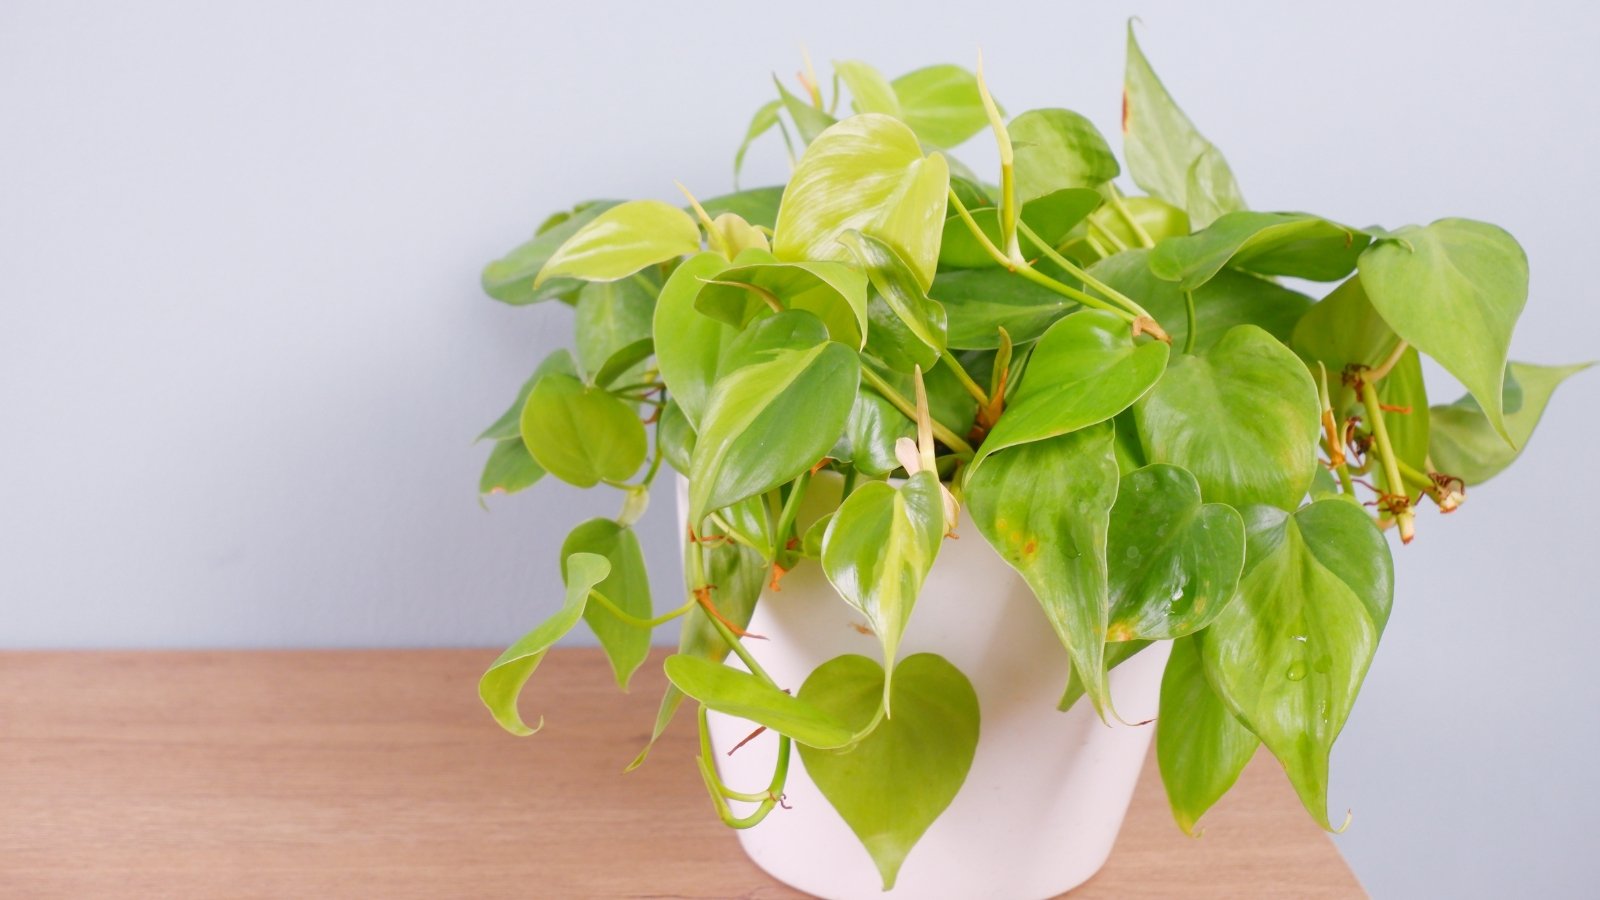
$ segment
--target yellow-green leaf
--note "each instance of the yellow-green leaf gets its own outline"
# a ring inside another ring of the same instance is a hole
[[[608,209],[583,226],[555,251],[534,280],[535,289],[548,278],[566,276],[591,281],[609,281],[622,278],[646,267],[698,251],[700,247],[700,232],[695,220],[681,209],[660,201],[648,200],[627,202]]]

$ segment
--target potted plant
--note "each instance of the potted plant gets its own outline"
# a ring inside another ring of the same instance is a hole
[[[1506,231],[1463,218],[1395,229],[1351,227],[1310,213],[1248,211],[1228,164],[1176,106],[1129,33],[1122,115],[1123,160],[1144,196],[1125,196],[1113,181],[1123,170],[1103,136],[1079,113],[1045,108],[1006,118],[978,73],[942,64],[888,80],[862,62],[837,63],[829,100],[811,71],[756,113],[734,165],[758,136],[778,128],[795,159],[789,184],[687,202],[586,202],[546,220],[534,238],[485,268],[486,292],[514,306],[554,300],[573,306],[577,349],[548,355],[493,426],[482,491],[517,493],[547,476],[622,491],[620,515],[578,524],[560,549],[566,596],[558,613],[510,647],[481,678],[480,697],[508,731],[530,735],[517,699],[548,648],[584,620],[624,686],[647,656],[652,626],[683,622],[651,744],[682,710],[701,731],[699,767],[715,809],[758,863],[790,884],[829,897],[901,888],[914,896],[1047,896],[1087,880],[1109,853],[1152,734],[1176,823],[1190,833],[1261,745],[1276,756],[1311,817],[1328,829],[1327,764],[1389,616],[1393,578],[1388,531],[1411,542],[1423,505],[1447,513],[1518,456],[1559,382],[1580,369],[1507,362],[1511,333],[1527,295],[1527,259]],[[657,612],[632,526],[667,467],[679,473],[684,599]],[[999,143],[999,182],[987,184],[946,152],[987,128]],[[1427,355],[1463,384],[1467,397],[1430,408],[1420,356]]]

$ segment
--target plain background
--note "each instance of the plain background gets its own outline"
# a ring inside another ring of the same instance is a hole
[[[891,75],[937,61],[971,62],[982,45],[995,91],[1011,110],[1070,105],[1115,135],[1126,16],[1142,15],[1145,49],[1187,110],[1228,156],[1254,208],[1312,210],[1354,224],[1396,225],[1455,214],[1493,220],[1519,236],[1533,261],[1533,298],[1513,344],[1516,359],[1565,363],[1595,356],[1594,221],[1600,136],[1600,19],[1590,5],[1345,3],[738,3],[34,3],[0,4],[0,648],[505,645],[557,603],[559,538],[583,517],[614,514],[620,498],[549,484],[480,509],[473,489],[486,448],[471,445],[543,353],[569,339],[566,308],[508,309],[478,294],[479,266],[525,237],[547,212],[592,196],[672,198],[674,177],[705,197],[730,188],[730,159],[751,112],[797,69],[802,42],[818,60],[866,58]],[[1567,385],[1517,468],[1478,491],[1452,519],[1424,515],[1418,542],[1402,551],[1396,609],[1361,700],[1336,753],[1332,804],[1356,813],[1339,845],[1378,897],[1591,896],[1600,725],[1591,636],[1600,626],[1593,578],[1597,377],[1593,372]],[[659,596],[673,596],[679,572],[665,494],[642,524]],[[787,164],[772,138],[753,151],[747,186],[782,179]],[[963,155],[985,172],[994,155],[979,139]]]

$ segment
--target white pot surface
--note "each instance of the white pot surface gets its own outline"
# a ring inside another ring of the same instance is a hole
[[[1053,897],[1086,881],[1104,864],[1119,831],[1153,735],[1153,725],[1103,725],[1084,701],[1065,714],[1055,709],[1070,670],[1066,655],[1025,582],[992,551],[964,512],[956,541],[946,539],[902,641],[902,657],[921,652],[940,653],[971,679],[980,702],[981,735],[971,770],[957,797],[906,858],[891,897],[1020,900]],[[744,849],[761,868],[794,888],[832,900],[883,897],[879,876],[867,852],[806,774],[798,753],[793,754],[785,791],[786,808],[775,809],[761,824],[738,833]],[[847,652],[878,658],[880,647],[861,616],[836,595],[818,566],[808,563],[783,578],[781,592],[764,594],[748,630],[769,640],[745,640],[746,647],[781,686],[795,691],[817,665]],[[712,713],[709,723],[723,781],[733,790],[762,791],[772,776],[778,740],[768,731],[729,757],[726,752],[754,729],[750,722]],[[1111,672],[1115,709],[1125,722],[1144,722],[1156,716],[1160,678],[1171,645],[1160,641]]]

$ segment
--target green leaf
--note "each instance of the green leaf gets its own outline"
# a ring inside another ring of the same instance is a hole
[[[647,619],[653,614],[647,571],[638,540],[632,529],[606,518],[596,518],[582,523],[570,532],[561,549],[563,579],[568,579],[569,562],[577,554],[592,554],[604,557],[610,566],[609,574],[592,588],[623,611],[638,618]],[[651,631],[624,622],[596,603],[585,608],[583,616],[598,640],[612,667],[619,688],[626,690],[631,676],[644,661],[650,649]]]
[[[719,509],[792,480],[823,457],[842,432],[859,385],[860,363],[857,354],[845,345],[825,340],[809,343],[798,338],[789,346],[755,347],[717,381],[708,400],[692,457],[689,494],[691,521],[697,523],[711,510]],[[821,331],[820,322],[804,311],[790,310],[763,321],[763,326],[777,331],[785,323],[808,319]]]
[[[799,752],[807,774],[864,845],[879,871],[885,891],[892,889],[902,863],[923,834],[956,797],[972,764],[980,733],[979,699],[967,678],[943,657],[925,653],[908,657],[895,668],[892,691],[894,715],[880,723],[854,746],[842,751],[825,751],[802,745]],[[880,699],[889,688],[881,666],[866,657],[846,654],[821,665],[804,682],[798,698],[862,729],[876,717]]]
[[[1072,665],[1094,706],[1102,716],[1109,710],[1110,699],[1105,674],[1104,649],[1109,617],[1107,537],[1111,510],[1118,492],[1118,471],[1113,449],[1113,425],[1102,423],[1044,440],[1021,444],[996,454],[970,476],[965,495],[972,518],[989,544],[1026,579],[1071,659]]]
[[[890,84],[875,68],[861,61],[849,60],[834,63],[834,68],[851,94],[853,110],[858,113],[880,113],[900,118],[902,113],[895,90]]]
[[[925,286],[904,258],[889,244],[872,236],[856,231],[847,231],[841,237],[841,242],[848,247],[867,274],[878,297],[899,322],[902,330],[908,333],[921,346],[910,350],[909,355],[925,370],[930,369],[946,347],[947,315],[942,305],[928,297]]]
[[[946,530],[942,491],[936,472],[920,472],[910,477],[899,489],[881,481],[865,484],[846,497],[833,516],[823,539],[821,562],[827,577],[844,600],[863,614],[881,642],[884,664],[893,666],[899,642],[923,582],[932,566]],[[886,680],[884,700],[886,712],[890,706],[889,686]]]
[[[1085,188],[1065,188],[1031,199],[1022,204],[1019,214],[1024,223],[1050,245],[1058,244],[1102,203],[1102,197],[1096,190]],[[939,264],[942,268],[957,269],[997,268],[1002,267],[980,242],[959,212],[945,219],[939,254]],[[1003,244],[997,209],[991,206],[968,210],[973,220],[997,248]]]
[[[791,738],[803,746],[834,748],[846,746],[856,738],[855,732],[837,716],[811,703],[768,684],[755,675],[698,657],[674,654],[664,661],[667,676],[675,687],[712,710],[759,724]]]
[[[580,487],[591,487],[603,480],[623,481],[640,467],[648,450],[644,426],[631,406],[602,389],[584,384],[576,378],[561,374],[548,374],[541,379],[530,394],[521,416],[521,437],[539,465],[562,480]]]
[[[1390,409],[1367,411],[1368,420],[1374,415],[1382,415],[1396,457],[1421,473],[1428,470],[1431,418],[1419,355],[1414,348],[1407,348],[1390,373],[1375,385],[1379,402]]]
[[[1350,366],[1377,367],[1391,354],[1400,339],[1377,313],[1368,299],[1360,278],[1350,278],[1305,312],[1293,331],[1291,345],[1315,371],[1315,363],[1321,362],[1326,369],[1335,407],[1342,411],[1356,400],[1355,392],[1342,383],[1341,374]]]
[[[555,251],[533,281],[535,289],[550,277],[567,276],[590,281],[610,281],[622,278],[649,266],[700,250],[700,232],[695,220],[682,210],[660,201],[630,201],[608,209],[583,226]]]
[[[679,405],[689,424],[698,427],[710,396],[724,346],[737,334],[737,330],[695,309],[695,301],[706,279],[716,278],[729,264],[719,254],[707,252],[690,258],[676,268],[663,287],[657,301],[653,319],[657,364],[669,394]]]
[[[1171,97],[1140,50],[1130,21],[1128,29],[1127,53],[1122,120],[1125,158],[1134,181],[1151,194],[1186,210],[1198,229],[1207,226],[1217,215],[1242,209],[1245,205],[1230,169],[1214,146],[1203,137]]]
[[[1261,505],[1244,510],[1248,545],[1247,564],[1236,598],[1201,636],[1200,647],[1207,677],[1230,711],[1263,741],[1281,762],[1305,807],[1324,828],[1332,828],[1327,815],[1328,756],[1351,710],[1385,624],[1392,599],[1393,571],[1388,545],[1367,514],[1354,504],[1332,499],[1317,501],[1294,514]]]
[[[774,558],[776,549],[775,526],[772,511],[763,494],[746,499],[716,512],[717,517],[722,520],[726,534],[754,550],[769,564]]]
[[[654,353],[654,340],[649,337],[644,337],[617,348],[608,356],[595,374],[593,380],[596,385],[603,388],[610,387],[624,375],[635,370]],[[645,327],[648,333],[649,325],[648,320]]]
[[[770,228],[774,226],[783,191],[783,186],[771,186],[744,190],[703,200],[701,205],[708,215],[714,218],[730,213],[737,215],[752,225]]]
[[[669,399],[662,411],[661,418],[657,425],[656,437],[659,449],[668,465],[681,475],[687,476],[696,435],[677,400]]]
[[[891,85],[899,106],[900,116],[923,143],[945,149],[961,144],[988,125],[976,78],[973,73],[959,66],[944,63],[916,70],[892,80]]]
[[[858,472],[871,476],[882,476],[900,466],[893,447],[900,437],[915,438],[915,425],[890,402],[873,392],[863,390],[856,397],[846,424],[845,435],[828,455],[842,462],[850,462]]]
[[[830,127],[836,123],[835,118],[822,110],[795,96],[774,76],[774,83],[779,93],[781,102],[795,124],[803,142],[807,144],[813,143]]]
[[[1522,249],[1508,233],[1490,224],[1464,219],[1443,219],[1424,227],[1409,226],[1390,233],[1362,253],[1359,266],[1361,280],[1374,308],[1398,335],[1438,362],[1468,389],[1485,411],[1491,425],[1508,442],[1514,440],[1504,420],[1501,393],[1511,335],[1528,295],[1528,264]]]
[[[591,590],[609,574],[609,564],[605,557],[581,552],[565,562],[564,573],[566,586],[565,601],[556,613],[501,654],[479,680],[479,696],[499,724],[513,734],[525,736],[537,732],[543,722],[530,728],[521,717],[517,703],[521,691],[550,647],[574,627],[581,617]]]
[[[1515,446],[1510,446],[1495,431],[1477,403],[1469,395],[1449,405],[1434,407],[1431,411],[1430,454],[1434,469],[1460,478],[1469,486],[1485,482],[1511,464],[1530,438],[1557,386],[1567,378],[1591,367],[1593,362],[1558,367],[1511,362],[1506,376],[1504,392],[1505,426]]]
[[[1186,834],[1198,836],[1196,825],[1203,814],[1229,791],[1260,745],[1260,740],[1233,717],[1206,678],[1198,645],[1199,636],[1176,639],[1161,682],[1159,714],[1156,725],[1156,750],[1158,763],[1174,818]]]
[[[1312,304],[1311,298],[1254,275],[1225,268],[1193,292],[1197,331],[1193,351],[1204,353],[1236,325],[1252,323],[1280,340],[1287,342],[1295,326]],[[1127,296],[1137,299],[1171,336],[1176,347],[1186,345],[1189,330],[1184,293],[1175,283],[1157,277],[1149,269],[1150,250],[1134,249],[1114,254],[1089,267],[1092,276]]]
[[[1151,462],[1175,464],[1194,473],[1206,500],[1240,507],[1261,502],[1293,510],[1307,493],[1315,470],[1320,411],[1316,387],[1304,364],[1283,344],[1256,326],[1242,325],[1232,329],[1204,355],[1182,355],[1134,409],[1141,441]]]
[[[1199,630],[1215,619],[1233,596],[1245,561],[1245,539],[1242,518],[1232,507],[1219,503],[1202,503],[1199,484],[1191,473],[1178,467],[1158,464],[1146,467],[1123,477],[1110,518],[1108,557],[1110,564],[1110,615],[1107,638],[1116,641],[1178,638]]]
[[[1228,265],[1263,275],[1285,275],[1317,281],[1333,281],[1345,278],[1355,269],[1358,258],[1370,240],[1368,235],[1313,215],[1294,213],[1235,212],[1224,215],[1202,231],[1186,236],[1168,238],[1160,242],[1149,255],[1150,271],[1163,279],[1177,282],[1180,290],[1196,290]]]
[[[943,271],[938,275],[930,292],[946,310],[949,347],[965,349],[994,349],[1000,346],[999,329],[1003,327],[1017,346],[1037,339],[1054,323],[1078,307],[1057,293],[1000,268]]]
[[[937,259],[948,185],[948,166],[940,154],[924,157],[915,135],[905,124],[882,114],[863,114],[841,121],[816,138],[800,160],[784,193],[775,230],[774,253],[782,261],[851,261],[850,251],[838,241],[847,230],[862,230],[896,247],[925,287],[931,283]]]
[[[1104,663],[1107,674],[1150,645],[1151,641],[1133,640],[1105,644],[1104,652]],[[1064,712],[1070,710],[1073,705],[1085,695],[1084,683],[1077,675],[1075,671],[1069,667],[1068,682],[1058,706],[1058,710]]]
[[[519,436],[497,440],[480,477],[479,490],[480,495],[495,494],[514,494],[531,486],[544,476],[545,471],[533,458]]]
[[[585,372],[595,376],[615,352],[627,346],[650,337],[652,316],[659,286],[639,275],[610,282],[594,282],[585,285],[579,293],[574,322],[578,362]]]
[[[521,387],[515,400],[505,412],[479,436],[477,440],[493,439],[497,441],[520,436],[520,419],[528,396],[538,382],[544,375],[554,372],[577,377],[576,365],[569,351],[563,348],[553,351],[544,358]]]
[[[783,106],[782,99],[775,99],[762,105],[753,116],[734,158],[733,174],[735,185],[737,184],[746,153],[755,140],[779,124],[778,112]]]
[[[484,291],[493,298],[512,305],[523,305],[566,296],[577,291],[582,282],[566,278],[535,283],[551,255],[575,233],[601,214],[616,205],[617,201],[600,201],[585,205],[560,221],[543,229],[536,236],[485,267],[481,278]]]
[[[1006,126],[1014,147],[1015,188],[1018,201],[1025,201],[1067,188],[1097,188],[1120,175],[1120,167],[1105,139],[1089,120],[1078,113],[1063,109],[1040,109],[1021,113]]]
[[[1129,323],[1110,313],[1097,310],[1083,310],[1064,317],[1049,328],[1037,343],[1016,390],[1002,416],[981,447],[970,470],[976,471],[989,454],[1001,449],[1068,433],[1106,420],[1132,405],[1156,384],[1166,366],[1169,349],[1166,344],[1154,340],[1134,341]]]
[[[856,348],[862,347],[867,329],[867,278],[862,272],[841,263],[829,262],[790,263],[756,262],[724,270],[705,284],[694,301],[695,309],[739,329],[770,307],[764,297],[774,297],[783,308],[806,310],[821,319],[832,339]]]

